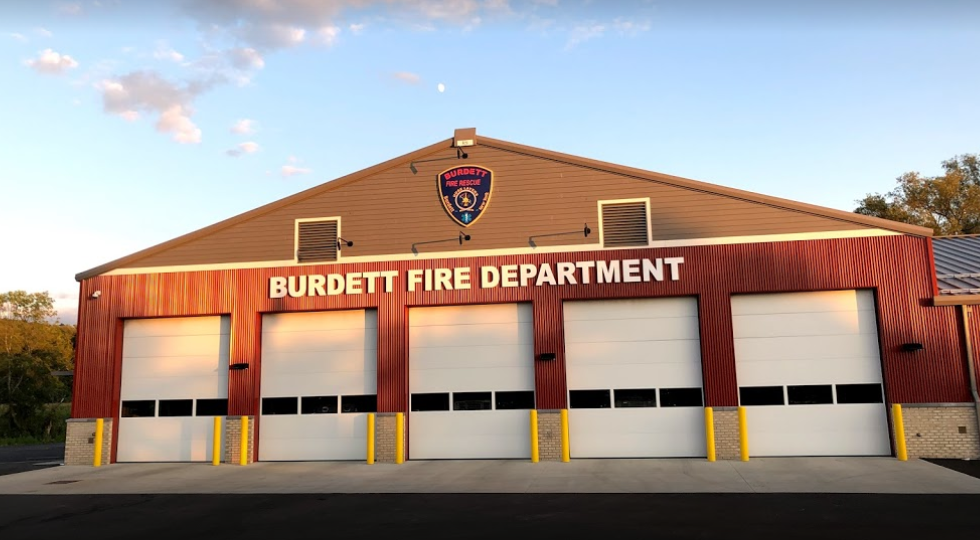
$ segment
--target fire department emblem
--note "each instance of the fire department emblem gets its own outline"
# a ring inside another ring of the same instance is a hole
[[[437,181],[440,197],[446,211],[453,220],[464,227],[469,226],[482,216],[490,202],[492,191],[492,171],[484,167],[478,166],[461,166],[445,170],[437,176]]]

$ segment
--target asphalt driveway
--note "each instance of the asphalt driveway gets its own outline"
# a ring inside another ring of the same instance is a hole
[[[55,443],[57,444],[12,446],[0,446],[0,476],[7,475],[61,465],[64,459],[65,443]]]

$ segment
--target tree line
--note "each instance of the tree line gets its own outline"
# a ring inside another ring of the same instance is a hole
[[[53,300],[47,292],[30,293],[20,290],[0,293],[0,441],[23,440],[38,442],[63,440],[71,395],[72,377],[66,375],[73,370],[76,330],[74,326],[55,323],[53,319],[57,314],[53,306]]]
[[[908,172],[897,177],[897,185],[892,191],[882,194],[869,194],[856,202],[860,205],[853,211],[859,214],[883,218],[930,228],[938,235],[980,234],[980,154],[964,154],[942,161],[943,174],[935,176],[925,176],[917,172]]]

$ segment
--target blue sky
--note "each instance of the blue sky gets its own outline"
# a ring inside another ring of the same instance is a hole
[[[433,0],[181,0],[150,2],[133,0],[7,1],[0,4],[0,201],[4,265],[0,265],[0,290],[50,291],[65,322],[74,322],[78,287],[73,274],[451,136],[456,127],[473,127],[486,136],[845,210],[867,193],[889,191],[903,171],[937,174],[943,159],[980,150],[980,2],[877,0],[790,2],[765,1]]]

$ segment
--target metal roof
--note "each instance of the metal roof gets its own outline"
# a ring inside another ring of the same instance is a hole
[[[980,235],[960,235],[956,236],[934,237],[933,242],[934,259],[936,268],[938,286],[940,295],[967,295],[980,294]]]

